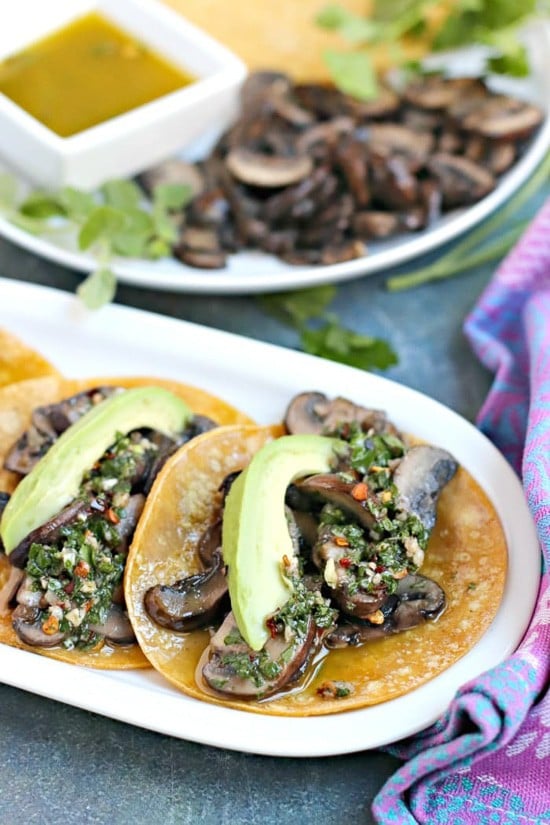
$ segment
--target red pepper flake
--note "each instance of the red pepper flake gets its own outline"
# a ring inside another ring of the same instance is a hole
[[[50,614],[42,624],[42,628],[43,632],[47,635],[54,635],[59,629],[59,623],[57,618]]]
[[[364,482],[360,482],[353,487],[351,491],[351,494],[354,499],[358,501],[365,501],[368,497],[368,487]]]
[[[277,624],[273,617],[266,619],[266,626],[269,631],[271,638],[275,638],[278,634],[278,629]]]
[[[334,538],[334,542],[337,546],[341,547],[345,547],[349,546],[349,542],[345,537],[337,536]]]
[[[342,557],[339,561],[339,565],[344,568],[348,568],[351,566],[352,562],[351,558],[347,557]]]
[[[107,510],[106,515],[108,520],[113,524],[117,524],[120,522],[120,518],[114,510],[111,507]]]
[[[84,605],[84,609],[87,614],[93,607],[93,602],[92,600],[88,600]]]
[[[87,577],[90,571],[90,566],[85,560],[80,560],[76,566],[75,565],[74,571],[75,575],[83,578]]]
[[[377,573],[381,573],[384,572],[385,569],[383,565],[378,564],[375,569],[376,574]]]

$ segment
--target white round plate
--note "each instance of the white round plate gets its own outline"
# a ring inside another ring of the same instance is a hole
[[[202,270],[189,267],[174,259],[151,260],[119,258],[112,265],[120,282],[140,287],[181,292],[211,294],[246,294],[285,290],[346,281],[382,271],[389,273],[395,267],[434,250],[476,226],[503,205],[527,180],[550,149],[550,86],[546,80],[550,75],[550,26],[542,24],[530,32],[526,41],[533,68],[532,75],[524,80],[491,77],[491,86],[497,90],[530,100],[540,105],[545,113],[544,122],[520,159],[500,180],[494,191],[473,206],[448,213],[429,228],[418,233],[401,235],[385,241],[371,242],[367,256],[346,262],[327,266],[292,266],[272,256],[259,252],[240,252],[230,257],[226,269]],[[35,254],[75,270],[88,273],[97,267],[97,262],[92,256],[80,252],[66,240],[39,237],[22,230],[0,215],[0,235]],[[470,49],[430,61],[430,66],[445,66],[453,74],[475,74],[480,72],[482,54],[476,49]],[[190,159],[196,159],[213,140],[211,135],[187,153]]]

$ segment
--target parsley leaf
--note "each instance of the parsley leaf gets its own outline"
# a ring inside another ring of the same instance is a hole
[[[368,100],[378,96],[378,87],[375,70],[370,56],[365,52],[353,52],[345,53],[327,49],[324,53],[324,59],[335,85],[342,91],[359,99]]]
[[[327,313],[327,308],[336,295],[336,288],[330,284],[297,291],[260,296],[256,300],[266,312],[285,324],[299,331],[301,348],[310,354],[366,370],[377,369],[384,370],[398,362],[396,354],[386,341],[361,334],[341,326],[336,315]],[[322,327],[309,328],[308,322],[322,319],[326,322]]]
[[[397,364],[398,360],[395,352],[386,341],[357,333],[340,325],[337,319],[332,319],[323,326],[316,330],[307,329],[303,330],[301,336],[302,346],[307,353],[365,370],[378,369],[383,370]]]
[[[91,310],[95,310],[100,308],[113,300],[116,290],[116,277],[110,269],[106,268],[99,268],[90,274],[77,288],[77,293],[86,307]]]
[[[290,292],[284,292],[259,296],[258,301],[264,310],[282,322],[299,330],[308,320],[320,317],[336,295],[336,288],[330,284],[318,287]]]

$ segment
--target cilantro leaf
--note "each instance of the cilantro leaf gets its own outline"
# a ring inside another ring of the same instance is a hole
[[[19,207],[20,213],[28,217],[35,218],[47,218],[55,216],[66,216],[66,211],[60,199],[51,193],[38,190],[31,193]]]
[[[137,208],[144,195],[139,187],[134,181],[123,179],[114,179],[106,182],[101,188],[105,204],[124,210]]]
[[[332,50],[325,50],[324,59],[332,79],[340,90],[361,100],[369,100],[375,98],[378,93],[378,85],[375,70],[370,56],[364,51],[344,53]]]
[[[365,370],[378,369],[383,370],[398,363],[397,355],[388,343],[384,340],[360,334],[341,326],[335,319],[331,319],[323,326],[317,329],[303,329],[301,336],[301,344],[307,353]]]
[[[77,288],[77,293],[86,307],[91,310],[95,310],[100,308],[113,300],[116,290],[116,277],[110,269],[106,268],[99,268],[90,274]]]
[[[94,208],[90,213],[80,230],[78,238],[78,245],[81,250],[86,250],[97,241],[101,239],[110,241],[113,235],[124,228],[125,220],[125,216],[123,212],[111,206],[101,205]]]
[[[78,223],[85,219],[90,213],[97,206],[97,202],[92,194],[68,186],[61,189],[59,195],[59,199],[65,210],[67,217],[76,223]]]
[[[159,208],[169,211],[174,211],[183,209],[191,199],[193,195],[193,191],[191,186],[184,184],[161,184],[155,187],[153,198],[154,198],[154,205]]]
[[[335,297],[336,288],[330,284],[292,292],[284,292],[259,296],[258,301],[265,311],[287,325],[300,329],[308,320],[321,317],[327,307]]]

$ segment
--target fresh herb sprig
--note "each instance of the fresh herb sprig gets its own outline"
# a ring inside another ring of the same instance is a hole
[[[465,272],[478,266],[501,260],[515,244],[530,221],[524,220],[514,223],[510,228],[498,235],[494,241],[489,240],[496,232],[504,227],[507,220],[518,212],[524,204],[550,180],[550,152],[528,180],[515,194],[510,200],[491,217],[461,240],[446,254],[439,257],[435,263],[408,273],[388,278],[386,285],[389,291],[393,292],[419,286],[432,281],[442,280]]]
[[[316,22],[321,27],[336,32],[356,50],[349,51],[328,50],[324,55],[326,64],[333,81],[341,90],[362,99],[372,99],[379,93],[372,50],[381,46],[388,50],[395,65],[409,63],[406,45],[419,41],[429,50],[434,52],[479,44],[489,48],[485,66],[488,71],[515,76],[526,76],[529,72],[529,62],[525,47],[518,38],[518,30],[536,14],[541,15],[550,13],[550,3],[545,0],[454,0],[449,15],[438,25],[429,23],[435,8],[441,5],[440,0],[375,0],[368,19],[357,15],[337,4],[328,5],[317,15]]]
[[[398,363],[397,355],[387,341],[361,334],[342,326],[337,316],[326,310],[336,295],[336,287],[329,285],[301,290],[260,296],[257,300],[263,310],[291,328],[297,330],[301,347],[307,353],[366,370],[384,370]]]
[[[65,187],[57,192],[33,191],[22,202],[18,202],[17,186],[13,176],[0,175],[0,212],[12,223],[27,232],[39,235],[66,234],[74,237],[80,251],[91,251],[98,265],[79,286],[77,291],[84,304],[90,309],[96,309],[113,300],[116,288],[116,277],[111,267],[113,256],[134,257],[156,259],[170,254],[172,246],[177,239],[177,230],[172,219],[172,213],[181,210],[193,195],[190,187],[177,184],[160,185],[155,188],[152,199],[148,201],[140,187],[134,181],[119,179],[106,182],[97,193],[92,194],[72,187]]]

